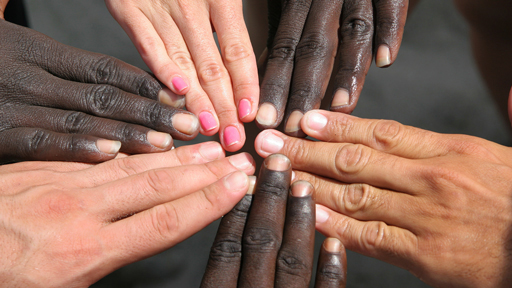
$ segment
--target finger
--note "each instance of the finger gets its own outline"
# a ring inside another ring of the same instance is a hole
[[[229,212],[241,199],[247,192],[249,184],[248,175],[239,171],[230,174],[216,182],[198,191],[171,202],[156,206],[127,218],[116,222],[103,228],[103,242],[106,246],[104,251],[108,254],[105,262],[114,269],[155,254],[171,247],[189,237],[223,215]]]
[[[375,39],[376,63],[377,67],[387,67],[393,64],[397,56],[399,48],[401,43],[409,5],[407,0],[402,0],[396,1],[386,0],[384,1],[374,1],[374,6],[376,18],[375,33]]]
[[[256,118],[256,122],[260,128],[264,129],[277,127],[283,119],[290,88],[290,84],[294,67],[295,51],[300,40],[312,0],[304,0],[300,1],[284,1],[280,21],[274,38],[269,41],[269,54],[265,73],[262,80],[260,94],[260,106]],[[273,15],[269,15],[270,20]]]
[[[200,84],[209,97],[219,118],[220,140],[225,150],[232,152],[239,150],[245,142],[245,133],[243,125],[238,118],[232,87],[232,82],[213,38],[211,24],[209,20],[210,16],[206,10],[198,10],[190,13],[194,13],[194,17],[185,17],[178,11],[173,11],[173,16],[186,42],[195,64]]]
[[[10,110],[7,114],[8,119],[18,127],[35,128],[39,128],[65,134],[80,134],[93,136],[104,139],[116,140],[121,142],[121,151],[132,154],[141,153],[160,152],[168,150],[173,147],[173,140],[170,134],[155,131],[151,129],[138,125],[92,116],[82,112],[56,109],[37,106],[25,106]]]
[[[249,175],[254,173],[254,161],[250,155],[246,153],[242,153],[217,161],[201,164],[155,169],[131,176],[112,182],[107,183],[96,188],[96,194],[95,201],[103,204],[98,206],[99,214],[105,221],[112,221],[150,208],[163,203],[173,201],[200,189],[217,181],[228,174],[238,170],[242,171]],[[195,182],[190,180],[195,178]]]
[[[231,78],[234,95],[235,103],[237,105],[238,117],[241,121],[246,122],[253,121],[256,115],[259,97],[259,84],[256,60],[243,16],[243,12],[242,1],[233,1],[234,5],[227,8],[222,5],[215,5],[211,7],[212,21],[216,31],[222,53],[223,60]]]
[[[370,67],[372,60],[372,47],[374,31],[373,13],[372,0],[345,0],[342,13],[339,34],[340,42],[337,55],[340,59],[340,63],[334,81],[334,93],[331,105],[331,110],[338,112],[349,113],[353,110],[356,104],[363,86],[366,75]]]
[[[242,265],[240,274],[239,287],[251,287],[256,283],[262,287],[273,287],[274,283],[277,256],[281,245],[285,220],[286,206],[288,191],[291,175],[291,166],[289,160],[282,155],[273,155],[265,160],[260,172],[256,186],[251,211],[249,215],[243,237],[243,246]]]
[[[227,214],[223,217],[218,229],[214,242],[212,246],[206,270],[201,283],[201,288],[213,288],[222,287],[229,288],[231,287],[236,288],[239,274],[242,257],[242,237],[249,209],[250,209],[256,180],[256,177],[250,177],[250,187],[245,197]]]
[[[426,188],[428,184],[423,178],[428,173],[429,165],[418,162],[381,152],[360,144],[315,142],[287,136],[275,130],[267,130],[260,133],[255,140],[255,149],[260,156],[265,157],[272,153],[280,153],[287,156],[290,160],[294,169],[309,172],[348,183],[366,183],[374,186],[407,193],[415,193],[416,189]]]
[[[216,142],[207,142],[199,144],[183,146],[164,153],[145,154],[119,158],[96,165],[84,171],[80,171],[81,175],[75,183],[83,187],[93,187],[127,177],[155,169],[207,163],[213,161],[223,159],[225,156],[221,146]],[[232,162],[241,167],[243,165]],[[244,158],[240,158],[243,163]],[[237,159],[230,159],[233,161]]]
[[[319,110],[307,112],[301,123],[302,130],[309,136],[313,137],[321,141],[361,144],[372,148],[381,151],[402,157],[415,159],[435,157],[447,154],[450,150],[451,145],[446,139],[446,137],[439,137],[438,134],[428,131],[401,124],[395,121],[387,120],[374,120],[359,118],[345,114]]]
[[[344,244],[346,248],[355,252],[371,257],[382,260],[394,265],[404,268],[409,265],[413,265],[412,255],[417,251],[417,236],[408,230],[393,226],[390,226],[380,221],[375,221],[363,222],[335,212],[318,204],[316,210],[316,229],[320,232],[328,237],[333,237],[339,239]]]
[[[307,111],[314,109],[318,109],[325,94],[333,66],[336,53],[340,15],[342,10],[343,0],[329,0],[327,1],[314,1],[311,6],[311,10],[308,17],[301,39],[297,47],[292,84],[285,117],[285,133],[292,136],[299,136],[304,137],[305,135],[300,128],[300,120]]]
[[[282,244],[278,255],[276,271],[275,287],[309,287],[313,265],[315,229],[315,204],[312,195],[314,191],[313,186],[309,183],[305,181],[296,181],[290,188],[291,192],[287,204],[287,211]]]
[[[335,238],[326,238],[320,251],[316,275],[315,288],[346,288],[347,268],[346,252],[342,242]]]
[[[34,161],[73,161],[93,163],[102,162],[114,158],[121,146],[121,142],[108,140],[86,135],[74,135],[57,133],[41,129],[31,128],[16,128],[3,131],[0,134],[0,163],[9,163],[15,161],[24,161],[29,160]]]
[[[161,36],[158,32],[158,25],[165,25],[173,31],[177,30],[176,26],[167,13],[167,18],[156,21],[151,21],[152,14],[146,15],[141,8],[130,5],[125,5],[120,1],[107,1],[107,6],[114,17],[118,21],[135,45],[142,58],[149,68],[162,83],[171,89],[174,94],[183,95],[189,91],[189,84],[186,76],[169,56],[167,52],[166,46]],[[157,14],[164,12],[157,11]]]

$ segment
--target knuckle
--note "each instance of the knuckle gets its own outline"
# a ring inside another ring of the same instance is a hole
[[[146,124],[151,126],[153,127],[157,127],[161,122],[164,117],[163,116],[163,109],[160,103],[156,102],[149,104],[143,111],[143,116]]]
[[[242,245],[241,241],[237,240],[236,235],[231,235],[230,239],[223,239],[214,243],[211,249],[210,254],[210,259],[216,262],[234,262],[239,260],[242,256]]]
[[[276,262],[277,268],[281,273],[285,273],[290,275],[294,275],[298,276],[307,275],[311,272],[311,264],[306,262],[303,258],[298,256],[297,250],[292,250],[281,248]]]
[[[251,50],[239,40],[237,39],[232,42],[227,44],[225,48],[223,50],[226,63],[231,63],[248,58],[252,55]]]
[[[172,52],[171,59],[180,69],[186,70],[189,70],[193,68],[193,61],[189,53],[180,49],[176,49],[178,50]]]
[[[100,115],[110,115],[114,113],[120,106],[121,99],[120,98],[118,89],[108,85],[92,85],[87,93],[86,100],[88,108],[95,114]]]
[[[302,38],[297,46],[296,51],[296,58],[300,59],[305,58],[319,59],[323,59],[327,56],[334,58],[335,54],[335,49],[330,43],[329,39],[325,35],[324,33],[311,33]]]
[[[403,133],[403,125],[395,121],[391,120],[378,120],[375,124],[373,131],[374,140],[378,148],[382,148],[386,150],[392,149],[398,144],[402,137]]]
[[[362,15],[355,15],[357,16],[348,17],[343,23],[341,29],[343,36],[347,36],[355,40],[366,40],[371,38],[373,34],[373,22],[370,16]]]
[[[327,264],[323,265],[319,268],[317,272],[324,282],[332,283],[334,285],[339,285],[339,281],[345,278],[340,262],[338,265],[334,264]],[[336,286],[331,286],[334,287]]]
[[[70,193],[66,193],[61,189],[57,187],[42,187],[46,190],[51,189],[52,193],[47,193],[41,198],[37,200],[38,206],[36,213],[45,217],[51,218],[55,218],[66,217],[66,215],[78,212],[85,209],[85,203],[80,199],[74,196]],[[49,174],[48,177],[52,177]]]
[[[78,112],[74,111],[73,112],[69,112],[67,116],[64,119],[64,129],[65,133],[76,134],[80,133],[88,124],[90,120],[90,116],[82,112]]]
[[[179,216],[174,206],[170,204],[166,204],[164,205],[160,205],[155,207],[151,210],[149,219],[150,223],[149,223],[151,230],[155,233],[155,237],[159,237],[164,240],[172,237],[180,228],[180,221]]]
[[[373,251],[381,248],[384,242],[388,236],[388,226],[383,222],[368,222],[364,224],[362,233],[360,234],[362,238],[361,241],[362,246],[368,251]]]
[[[300,142],[304,141],[302,140],[290,137],[285,146],[286,151],[284,153],[290,160],[293,166],[302,167],[307,166],[310,161],[310,153],[315,150],[310,150],[310,145],[304,145]]]
[[[223,66],[218,63],[214,61],[209,61],[200,66],[198,74],[201,82],[206,84],[209,83],[216,81],[220,79],[226,74],[224,70],[225,70]]]
[[[40,154],[46,150],[49,144],[53,143],[52,142],[50,134],[44,131],[40,130],[35,130],[28,134],[27,134],[25,150],[24,152],[25,156],[37,155]]]
[[[116,59],[108,56],[104,56],[91,63],[91,70],[95,72],[93,83],[104,84],[113,82],[116,78],[119,70]]]
[[[360,144],[347,144],[340,147],[337,152],[335,158],[335,166],[337,171],[342,174],[357,174],[361,172],[366,166],[369,162],[371,155],[371,151],[364,146]]]
[[[251,227],[252,228],[248,228],[243,237],[243,246],[249,250],[265,252],[275,251],[279,248],[281,241],[280,237],[271,229]]]
[[[280,38],[275,40],[274,44],[268,57],[269,61],[274,60],[278,60],[288,62],[293,62],[295,55],[295,51],[299,40],[292,38]]]
[[[275,181],[263,181],[258,186],[258,193],[267,195],[268,197],[273,198],[282,198],[287,195],[287,191],[288,189],[287,184],[282,181],[276,181],[277,182],[282,182],[280,183],[270,183]]]
[[[144,75],[136,78],[134,82],[134,91],[137,91],[137,95],[143,96],[146,97],[153,99],[157,99],[158,95],[158,93],[162,88],[162,87],[158,82],[157,80],[152,77],[148,75]]]
[[[369,203],[369,195],[371,192],[371,186],[364,184],[354,184],[352,185],[344,186],[344,193],[341,193],[342,200],[341,198],[340,202],[344,204],[345,210],[351,213],[355,213],[355,212],[367,210]]]
[[[160,192],[165,191],[167,184],[174,182],[169,180],[173,177],[166,170],[160,169],[158,170],[150,170],[146,172],[145,177],[144,176],[146,185],[143,187],[147,188],[142,190],[149,191],[148,195],[154,195],[160,198]]]

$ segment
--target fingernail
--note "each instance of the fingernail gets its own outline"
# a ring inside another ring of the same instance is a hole
[[[186,100],[185,101],[185,96],[181,95],[177,95],[167,88],[163,88],[159,93],[158,96],[159,102],[163,103],[170,106],[177,108],[181,108],[185,106]]]
[[[239,119],[242,119],[251,113],[252,107],[250,101],[246,99],[241,99],[243,100],[240,100],[238,108]]]
[[[199,148],[199,152],[202,157],[208,161],[218,160],[221,156],[223,151],[221,145],[215,142],[209,142],[202,144]]]
[[[315,131],[319,131],[323,129],[327,124],[328,120],[325,116],[318,112],[310,112],[306,114],[306,116],[305,123],[308,128]]]
[[[233,155],[228,158],[230,163],[239,170],[245,170],[253,165],[252,158],[248,153],[241,153],[239,154]]]
[[[172,123],[174,128],[180,132],[186,134],[191,135],[195,133],[198,129],[199,127],[199,122],[195,115],[188,114],[182,113],[176,113],[172,118]]]
[[[227,146],[231,146],[240,142],[241,140],[240,134],[237,128],[236,128],[232,126],[229,126],[225,128],[223,136],[224,140],[224,144]]]
[[[304,197],[308,196],[312,194],[314,189],[312,185],[308,182],[303,180],[299,180],[301,181],[294,182],[291,187],[291,192],[292,196],[297,197]]]
[[[290,133],[295,132],[300,130],[300,122],[304,114],[300,111],[293,111],[290,115],[287,121],[285,128],[285,132]]]
[[[337,253],[341,252],[342,245],[341,241],[335,238],[328,238],[326,239],[325,239],[323,244],[324,248],[327,252],[333,253]]]
[[[274,135],[272,132],[268,131],[264,132],[264,136],[262,140],[261,149],[265,152],[271,154],[277,153],[283,148],[284,144],[284,140],[278,136]]]
[[[389,47],[386,45],[381,45],[378,49],[376,57],[376,66],[380,68],[388,66],[391,64],[391,56]]]
[[[248,176],[249,180],[249,186],[248,190],[246,194],[249,195],[253,195],[255,190],[255,188],[257,177],[255,176]]]
[[[292,175],[291,179],[293,182],[296,178],[296,174],[295,171],[292,171]]]
[[[99,151],[100,151],[107,154],[115,154],[119,152],[121,146],[121,142],[120,141],[116,141],[103,139],[99,139],[96,141],[96,145]]]
[[[156,147],[163,149],[165,149],[172,145],[173,141],[172,136],[167,133],[160,132],[154,131],[149,131],[147,134],[147,139],[150,144]]]
[[[326,222],[329,218],[329,213],[321,206],[317,204],[316,207],[316,222],[318,223],[322,223]]]
[[[332,102],[331,107],[335,107],[348,105],[349,103],[350,97],[349,99],[349,94],[348,90],[344,89],[345,88],[341,88],[336,91],[336,92]]]
[[[247,187],[248,183],[248,176],[244,173],[240,171],[236,171],[224,178],[224,186],[229,190],[239,190],[244,188]]]
[[[285,155],[279,154],[273,154],[268,157],[264,160],[264,164],[267,169],[275,171],[285,171],[289,169],[291,165],[291,163],[289,159]]]
[[[265,126],[274,126],[277,120],[277,111],[275,107],[272,104],[268,103],[263,103],[259,108],[256,118],[256,120],[260,125]]]
[[[187,83],[179,76],[176,76],[171,80],[172,84],[177,92],[181,92],[182,91],[188,87]]]
[[[213,115],[211,113],[207,112],[201,112],[199,115],[200,122],[202,127],[204,131],[209,131],[215,129],[217,126],[217,122]]]

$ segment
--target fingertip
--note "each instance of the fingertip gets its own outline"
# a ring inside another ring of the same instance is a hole
[[[268,129],[270,130],[265,130],[259,133],[255,140],[255,144],[254,146],[256,151],[260,156],[265,158],[274,153],[279,153],[284,146],[283,134],[276,130]]]
[[[323,249],[327,252],[335,254],[340,254],[344,248],[343,244],[342,243],[339,239],[331,237],[325,239],[323,245]]]
[[[249,179],[247,175],[243,172],[241,171],[236,171],[226,176],[223,181],[224,186],[229,192],[234,194],[238,194],[243,191],[245,195],[249,187]]]
[[[179,95],[173,92],[168,88],[164,87],[159,91],[158,96],[158,101],[162,103],[179,109],[183,108],[185,106],[186,102],[185,96]]]
[[[219,126],[218,121],[212,112],[206,111],[202,111],[198,116],[201,127],[202,133],[203,134],[207,136],[210,136],[218,132],[218,128]]]
[[[199,124],[200,126],[198,119],[195,115],[184,112],[185,113],[176,113],[171,119],[173,127],[178,131],[188,136],[194,137],[198,135],[199,129]]]
[[[307,135],[302,131],[300,124],[301,120],[302,119],[304,115],[301,111],[297,110],[292,112],[286,121],[286,124],[284,130],[287,135],[295,137],[299,137],[303,138]]]
[[[333,99],[331,103],[331,109],[336,110],[337,110],[345,106],[348,106],[350,102],[350,94],[348,90],[344,88],[338,88],[333,97]]]
[[[295,182],[291,185],[290,191],[291,189],[291,194],[292,196],[301,198],[306,197],[312,195],[314,191],[314,187],[308,182],[304,180],[300,180]]]
[[[198,150],[199,154],[207,161],[212,161],[220,159],[224,157],[225,156],[224,151],[219,143],[215,142],[211,141],[213,142],[208,142],[200,144],[200,146]]]
[[[323,206],[318,204],[316,204],[316,224],[319,225],[326,223],[329,219],[330,218],[330,214],[328,210]]]
[[[99,151],[106,154],[114,155],[118,153],[121,147],[121,142],[119,141],[103,139],[99,139],[97,140],[96,141],[96,146]]]
[[[304,132],[309,135],[314,137],[319,135],[323,131],[327,125],[329,119],[322,113],[325,111],[317,110],[312,110],[307,112],[301,120],[301,126]]]
[[[242,148],[245,142],[245,138],[243,133],[243,129],[238,125],[231,125],[224,128],[221,137],[223,145],[223,146],[226,151],[233,152],[237,151]]]
[[[376,66],[380,68],[386,68],[390,66],[391,66],[392,62],[390,49],[388,45],[383,44],[379,46],[376,55]]]
[[[273,104],[267,102],[262,104],[261,104],[258,110],[256,117],[256,122],[259,127],[263,129],[275,128],[277,125],[277,110]]]
[[[272,154],[264,160],[264,165],[267,169],[275,171],[285,171],[291,169],[291,162],[287,156],[280,154]]]
[[[258,105],[253,105],[249,99],[243,99],[239,101],[238,110],[238,114],[240,121],[246,123],[250,122],[254,120],[256,116],[256,110],[252,108]]]
[[[187,93],[189,90],[189,85],[186,77],[180,75],[176,75],[172,77],[171,81],[174,92],[179,95],[183,95]]]

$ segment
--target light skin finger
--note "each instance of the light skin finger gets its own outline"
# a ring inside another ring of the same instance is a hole
[[[105,250],[108,254],[109,262],[113,264],[113,269],[155,254],[171,247],[189,237],[223,215],[229,212],[241,199],[247,192],[249,185],[248,175],[239,171],[228,175],[211,185],[197,192],[190,194],[172,202],[166,203],[155,207],[132,216],[107,226],[102,231],[104,242],[107,246]]]
[[[346,288],[347,270],[347,262],[345,249],[341,241],[335,238],[326,238],[324,241],[320,252],[315,283],[315,288]]]

